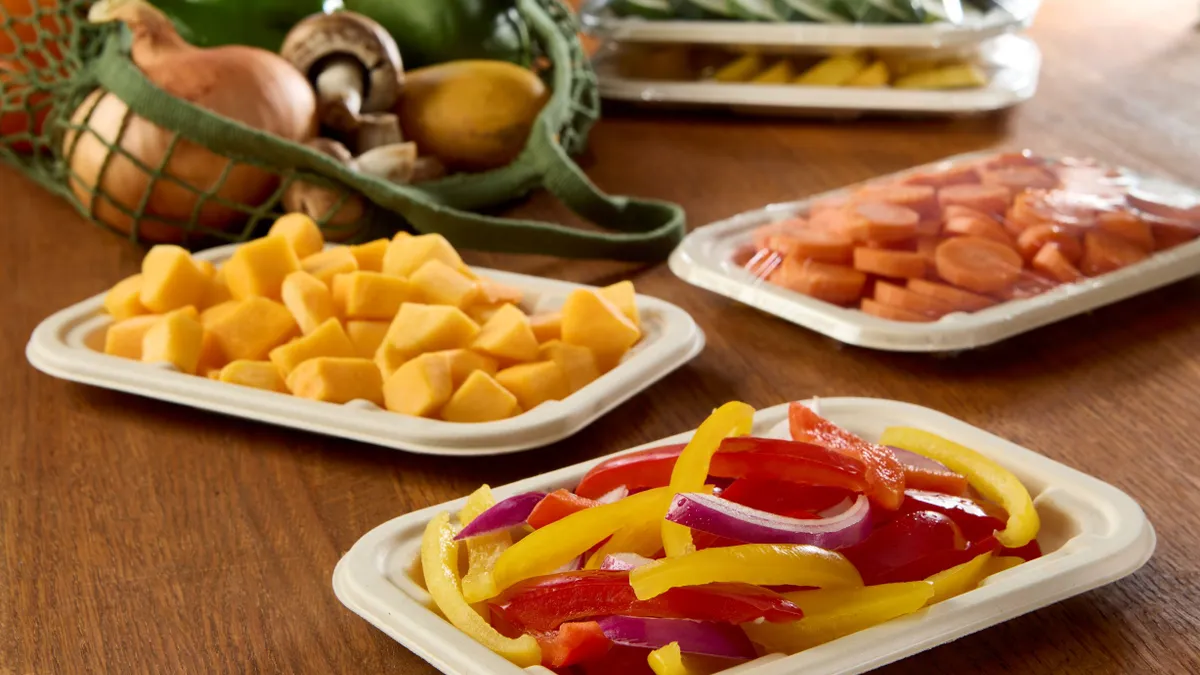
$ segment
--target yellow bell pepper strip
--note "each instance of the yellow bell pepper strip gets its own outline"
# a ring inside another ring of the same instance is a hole
[[[638,599],[643,600],[655,597],[673,588],[720,582],[741,582],[759,585],[791,585],[824,588],[862,587],[862,579],[855,567],[841,554],[809,545],[781,544],[749,544],[736,546],[705,549],[681,556],[659,560],[633,569],[630,573],[630,582]]]
[[[934,594],[934,585],[927,581],[915,581],[864,587],[855,589],[823,589],[788,593],[784,596],[802,607],[806,617],[798,621],[780,624],[762,623],[749,623],[741,625],[752,641],[768,651],[792,654],[836,639],[921,609]]]
[[[883,433],[879,444],[901,448],[940,462],[951,470],[966,476],[970,485],[986,498],[1004,507],[1009,515],[1005,529],[995,535],[1004,547],[1018,548],[1035,539],[1040,527],[1040,520],[1028,491],[1016,476],[996,462],[971,449],[928,432],[912,428],[892,427]]]
[[[996,556],[990,559],[984,570],[984,578],[994,575],[1012,568],[1026,562],[1024,559],[1014,556]]]
[[[606,557],[614,553],[635,553],[644,557],[653,557],[663,548],[661,524],[664,518],[655,511],[643,515],[616,531],[609,540],[603,543],[585,564],[585,569],[599,569]],[[707,485],[697,492],[712,494],[715,486]]]
[[[933,575],[925,579],[934,585],[934,592],[928,603],[932,605],[975,589],[987,575],[988,564],[992,557],[992,553],[988,552],[978,556],[966,562]]]
[[[682,653],[677,642],[673,642],[665,646],[651,652],[648,657],[648,664],[656,675],[712,675],[742,662],[714,657]]]
[[[493,577],[498,591],[502,591],[511,585],[529,578],[550,573],[579,556],[620,529],[632,520],[643,517],[646,513],[665,514],[673,495],[669,488],[658,488],[629,496],[614,503],[597,506],[573,514],[532,532],[502,553],[493,567]]]
[[[731,436],[743,436],[750,433],[753,423],[754,408],[744,403],[733,401],[722,405],[702,423],[681,453],[673,468],[669,485],[671,494],[696,491],[703,486],[708,474],[711,460],[725,438]],[[668,557],[685,555],[695,551],[690,528],[664,520],[661,524],[663,549]]]
[[[465,539],[468,555],[468,570],[462,579],[462,593],[468,603],[475,604],[491,598],[498,594],[492,575],[492,569],[497,559],[512,543],[511,534],[507,531],[499,531]],[[485,484],[469,496],[459,515],[460,525],[464,527],[475,519],[480,514],[496,503],[489,486]]]
[[[448,513],[444,512],[433,517],[424,531],[421,547],[421,559],[426,587],[437,607],[450,623],[484,646],[523,668],[539,664],[541,660],[541,650],[535,638],[527,634],[515,639],[507,638],[494,629],[487,621],[469,605],[462,595],[459,576],[459,549],[454,537],[457,531],[450,523]]]

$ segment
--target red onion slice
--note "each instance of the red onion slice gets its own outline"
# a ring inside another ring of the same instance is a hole
[[[756,652],[743,631],[737,626],[685,619],[672,619],[619,616],[610,616],[598,620],[602,632],[617,645],[656,649],[677,641],[682,652],[734,659],[751,659],[756,657]]]
[[[609,504],[614,503],[623,499],[629,495],[629,491],[627,487],[623,485],[617,487],[602,495],[595,500],[598,504]]]
[[[864,540],[871,530],[869,501],[865,495],[859,495],[851,507],[835,516],[815,520],[791,518],[751,508],[702,493],[681,493],[676,495],[666,516],[667,520],[704,532],[748,543],[771,543],[808,544],[831,550],[847,547]]]
[[[542,492],[529,492],[520,494],[501,500],[483,512],[459,532],[455,541],[511,528],[524,523],[534,508],[547,494]]]
[[[913,452],[892,446],[884,446],[894,452],[898,460],[904,465],[923,470],[943,473],[957,475],[956,473],[941,463]]]
[[[653,560],[635,553],[630,553],[617,553],[607,555],[600,566],[600,570],[611,570],[624,571],[631,570],[646,564],[653,562]]]

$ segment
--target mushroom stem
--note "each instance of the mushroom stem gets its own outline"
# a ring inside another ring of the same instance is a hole
[[[399,119],[394,113],[363,113],[358,120],[359,124],[355,136],[354,146],[356,153],[361,154],[378,147],[400,143],[403,141]]]
[[[300,212],[334,227],[346,228],[360,221],[365,216],[365,205],[359,194],[350,194],[321,185],[296,180],[283,195],[283,203],[288,212]],[[353,166],[353,160],[349,151],[341,143],[323,138],[314,138],[305,144],[310,147],[332,157],[344,165]]]
[[[314,79],[314,86],[318,100],[321,120],[329,127],[344,131],[350,131],[358,128],[359,118],[363,103],[364,81],[362,70],[357,60],[352,57],[339,55],[328,59]]]
[[[375,148],[355,158],[352,166],[361,173],[377,177],[394,183],[405,184],[410,183],[415,172],[417,160],[417,149],[415,143],[398,143]]]

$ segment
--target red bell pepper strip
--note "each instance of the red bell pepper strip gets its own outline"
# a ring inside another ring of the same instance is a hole
[[[594,621],[563,623],[556,631],[534,634],[542,651],[542,664],[552,668],[567,667],[604,656],[613,645],[611,641],[605,636],[598,623]]]
[[[565,489],[560,489],[550,493],[537,504],[525,522],[534,529],[538,529],[572,514],[598,505],[597,501],[579,496]]]
[[[739,478],[719,494],[722,498],[751,508],[796,518],[815,517],[817,513],[834,506],[848,498],[853,499],[853,492],[844,489],[822,486],[802,485],[782,480],[750,478]]]
[[[960,528],[968,543],[978,542],[1005,528],[1008,514],[1000,507],[966,498],[933,492],[909,489],[905,493],[905,500],[895,515],[899,516],[922,511],[936,511],[951,518]]]
[[[868,485],[868,468],[862,460],[820,445],[803,442],[747,437],[725,438],[710,465],[709,474],[716,477],[774,479],[800,484],[841,488],[861,493]]]
[[[839,551],[856,567],[867,585],[920,580],[966,560],[961,560],[924,573],[930,567],[937,567],[941,560],[935,556],[951,552],[959,553],[967,551],[967,543],[960,528],[949,516],[933,511],[919,511],[901,516],[872,533],[866,540]]]
[[[533,578],[516,584],[488,603],[492,614],[503,624],[524,631],[542,632],[554,630],[563,623],[587,618],[616,615],[662,618],[680,618],[738,624],[763,618],[768,622],[795,621],[803,616],[799,609],[777,593],[750,584],[720,583],[672,589],[647,600],[638,600],[630,584],[628,571],[606,570],[578,570]]]
[[[895,510],[902,504],[905,487],[904,467],[889,448],[868,442],[828,421],[800,403],[794,402],[789,405],[789,426],[793,440],[819,444],[862,460],[866,468],[866,493],[873,503],[887,510]]]
[[[672,444],[618,456],[596,465],[583,477],[575,491],[578,496],[595,500],[616,488],[624,486],[632,492],[641,489],[668,486],[675,463],[686,444]]]
[[[1015,548],[1001,548],[996,556],[1009,557],[1017,557],[1027,562],[1039,558],[1043,555],[1040,546],[1036,540],[1031,540],[1028,544]]]
[[[652,650],[643,648],[614,645],[607,653],[598,658],[582,662],[579,666],[584,675],[656,675],[648,663],[648,657]]]

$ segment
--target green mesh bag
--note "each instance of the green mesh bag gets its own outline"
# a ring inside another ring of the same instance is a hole
[[[63,138],[86,136],[88,122],[72,123],[73,114],[97,87],[117,96],[133,113],[175,134],[166,158],[179,142],[190,141],[230,160],[223,177],[206,191],[164,171],[164,166],[146,166],[117,146],[110,145],[109,158],[121,154],[157,181],[167,181],[197,197],[190,217],[174,220],[155,215],[154,221],[190,246],[251,239],[283,213],[282,196],[294,181],[303,181],[338,191],[344,201],[360,196],[369,207],[361,221],[349,226],[320,222],[330,239],[360,239],[405,227],[423,233],[441,233],[457,247],[498,252],[547,254],[566,257],[656,261],[665,258],[684,234],[684,214],[674,203],[604,195],[569,157],[583,148],[599,107],[595,77],[578,41],[575,16],[556,0],[515,0],[514,8],[531,40],[532,55],[548,62],[552,96],[538,117],[522,154],[510,165],[487,172],[457,175],[416,185],[400,185],[358,173],[315,150],[274,137],[171,96],[149,82],[129,59],[130,35],[120,24],[91,25],[86,22],[87,0],[4,0],[4,7],[19,6],[0,20],[0,158],[73,204],[85,216],[102,225],[89,206],[105,201],[134,221],[128,236],[137,241],[150,190],[137,205],[122,205],[102,194],[86,194],[82,201],[71,188],[72,173],[64,158]],[[557,224],[502,218],[477,212],[510,202],[542,187],[579,215],[604,229],[578,229]],[[217,194],[234,166],[244,163],[279,176],[278,186],[270,197],[253,206],[226,200]],[[224,231],[203,226],[196,217],[205,206],[233,208],[244,222],[240,228]]]

